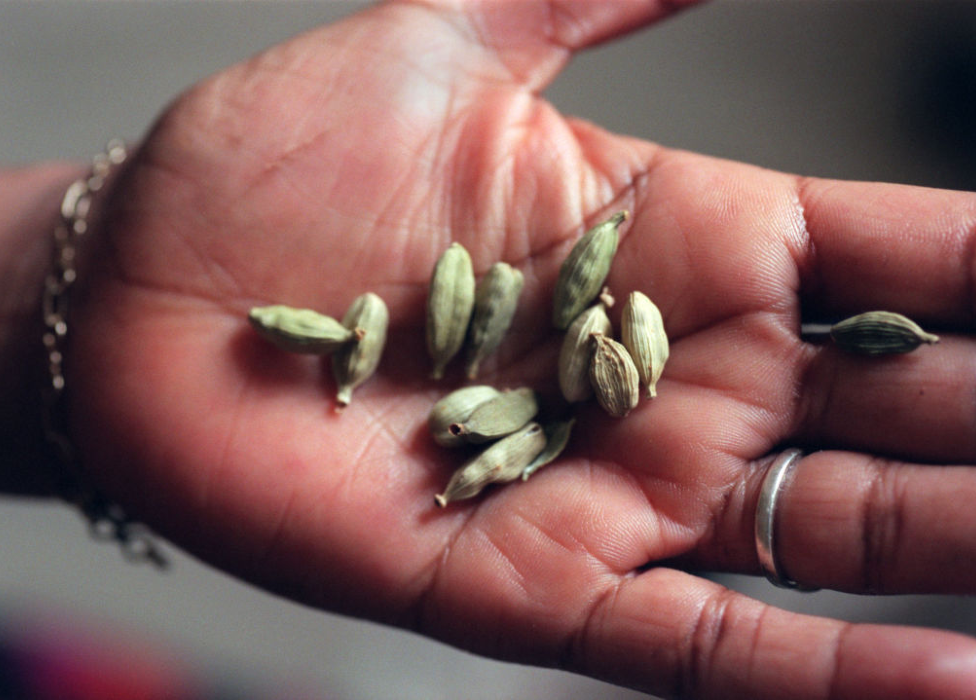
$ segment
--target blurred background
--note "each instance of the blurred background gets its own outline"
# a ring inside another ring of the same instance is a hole
[[[895,0],[858,2],[739,0],[709,4],[686,12],[657,27],[578,56],[546,93],[559,108],[615,130],[678,147],[808,175],[898,182],[976,190],[976,3]],[[0,639],[85,640],[104,651],[141,649],[209,685],[220,698],[467,698],[625,699],[645,696],[560,672],[486,661],[407,633],[303,608],[232,580],[171,549],[176,565],[166,574],[126,565],[113,547],[90,541],[81,518],[65,506],[4,498],[0,502]],[[0,164],[26,163],[41,159],[87,159],[114,135],[137,141],[166,102],[197,80],[302,30],[356,11],[364,2],[67,2],[6,0],[0,4]],[[722,583],[787,608],[853,620],[897,621],[976,633],[976,602],[960,597],[859,597],[827,592],[795,594],[746,577],[721,576]]]

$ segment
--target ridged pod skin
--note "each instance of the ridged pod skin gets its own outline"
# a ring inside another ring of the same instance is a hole
[[[531,421],[538,412],[538,403],[535,392],[531,389],[523,387],[515,390],[507,390],[477,406],[465,421],[453,424],[449,428],[451,433],[469,443],[477,444],[497,439],[515,432]]]
[[[513,320],[524,282],[522,272],[503,262],[494,264],[476,286],[474,308],[469,329],[466,374],[469,379],[476,378],[482,360],[493,353],[502,342]]]
[[[592,334],[612,335],[612,325],[603,302],[599,303],[580,313],[567,330],[562,342],[558,363],[558,380],[561,392],[566,401],[571,403],[583,401],[592,396],[593,392],[589,376],[589,369],[593,348],[591,338]]]
[[[628,211],[621,211],[605,221],[588,230],[577,242],[561,266],[554,293],[553,324],[558,330],[565,330],[582,311],[597,297],[609,272],[619,241],[619,225],[629,217]]]
[[[343,325],[354,332],[358,339],[334,353],[332,357],[333,372],[337,383],[337,401],[340,407],[350,404],[352,391],[375,373],[385,346],[389,317],[387,306],[378,295],[368,292],[356,298],[350,306],[343,318]]]
[[[870,355],[901,354],[913,351],[921,345],[939,343],[939,337],[925,331],[917,324],[901,314],[884,311],[872,311],[857,315],[835,324],[830,330],[830,334],[835,343],[845,351],[860,354]]]
[[[528,424],[520,430],[494,443],[484,451],[454,472],[443,493],[435,496],[435,502],[442,508],[450,502],[471,498],[477,495],[489,484],[513,481],[519,478],[525,469],[546,446],[546,436],[540,424],[533,422]]]
[[[461,244],[454,242],[438,259],[431,277],[427,302],[426,335],[427,348],[434,365],[432,376],[436,380],[443,377],[445,367],[461,348],[466,336],[474,305],[475,293],[475,279],[472,262],[469,253]]]
[[[621,343],[602,335],[592,335],[594,348],[590,366],[590,378],[597,400],[607,413],[615,417],[625,417],[639,402],[639,378],[636,367],[628,351]]]
[[[543,427],[546,437],[546,446],[522,472],[521,477],[524,481],[541,468],[556,459],[563,451],[568,443],[576,419],[572,418],[568,420],[548,423]]]
[[[294,308],[286,305],[273,305],[252,308],[248,314],[249,321],[258,333],[279,347],[290,352],[313,354],[327,354],[354,340],[354,333],[337,320],[309,309]]]
[[[458,389],[443,397],[434,404],[428,416],[428,426],[433,438],[437,444],[443,447],[457,447],[467,444],[463,438],[451,432],[450,427],[454,424],[463,423],[479,405],[502,394],[494,387],[483,385],[475,385]]]
[[[649,398],[653,398],[657,395],[656,386],[669,356],[669,345],[660,310],[645,294],[635,290],[628,297],[622,309],[621,324],[621,342],[626,347],[635,363],[641,383],[647,388]]]

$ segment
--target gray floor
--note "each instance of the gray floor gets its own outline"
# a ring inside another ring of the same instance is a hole
[[[550,90],[550,98],[563,109],[617,130],[676,146],[805,174],[976,189],[976,6],[894,0],[887,2],[726,2],[699,8],[650,31],[580,56]],[[176,570],[165,576],[123,565],[113,550],[87,540],[81,521],[64,507],[11,500],[0,501],[0,623],[65,613],[155,640],[205,670],[265,686],[304,685],[312,698],[630,698],[637,694],[561,673],[486,661],[404,633],[309,610],[249,588],[177,554]],[[0,163],[28,162],[44,158],[87,158],[113,135],[137,139],[168,99],[195,80],[302,29],[352,11],[362,3],[296,2],[96,3],[6,2],[0,5]],[[725,577],[723,582],[784,607],[856,620],[893,620],[976,632],[976,608],[972,600],[946,597],[863,598],[830,593],[797,596],[742,577]]]

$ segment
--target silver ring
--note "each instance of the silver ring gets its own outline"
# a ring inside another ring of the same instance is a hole
[[[806,587],[789,578],[777,564],[775,554],[775,516],[778,495],[790,476],[793,469],[803,455],[800,449],[789,449],[780,454],[769,468],[763,480],[756,509],[754,534],[759,563],[767,579],[777,587],[805,591],[813,591],[818,589]]]

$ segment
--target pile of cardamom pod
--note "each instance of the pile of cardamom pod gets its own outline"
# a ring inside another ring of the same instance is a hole
[[[640,291],[630,292],[622,309],[620,341],[615,340],[608,310],[615,302],[604,285],[619,243],[619,227],[629,216],[624,210],[587,231],[576,243],[560,268],[553,301],[553,325],[564,334],[558,360],[558,382],[562,396],[570,406],[593,397],[610,416],[625,417],[639,402],[641,384],[652,399],[670,352],[660,309]],[[471,385],[452,391],[435,403],[427,419],[434,442],[445,448],[473,446],[482,450],[459,467],[434,501],[440,506],[476,496],[488,485],[526,479],[556,458],[568,443],[575,418],[538,422],[539,396],[529,387],[502,390],[486,385]],[[426,320],[426,343],[433,365],[432,378],[441,379],[449,362],[466,347],[465,374],[470,381],[477,377],[481,362],[499,347],[511,325],[523,285],[523,274],[502,261],[494,264],[477,284],[470,255],[460,243],[454,243],[438,258],[429,283]],[[341,322],[312,310],[279,305],[252,308],[248,318],[259,333],[286,351],[331,355],[339,408],[349,404],[353,390],[376,371],[385,345],[389,315],[385,303],[376,294],[366,293],[354,300]],[[870,355],[904,353],[940,340],[900,314],[873,310],[832,325],[829,336],[844,351]]]
[[[561,267],[554,294],[553,325],[564,333],[558,361],[558,381],[563,398],[571,405],[594,397],[611,416],[625,417],[639,402],[641,383],[652,398],[670,351],[660,312],[647,296],[636,290],[628,296],[622,313],[620,342],[615,339],[607,310],[614,302],[604,285],[619,243],[619,227],[629,216],[625,210],[588,230],[574,246]],[[472,497],[489,484],[524,479],[559,455],[568,441],[575,419],[553,421],[542,425],[534,421],[539,409],[536,394],[529,388],[501,391],[489,386],[471,386],[453,391],[434,405],[427,422],[436,443],[447,447],[496,441],[456,470],[443,492],[434,498],[439,505]],[[510,325],[523,280],[517,272],[495,272],[503,263],[497,263],[477,286],[469,254],[456,242],[438,260],[431,279],[427,311],[427,342],[435,379],[443,376],[444,368],[467,342],[467,377],[474,379],[480,362],[499,346]]]

